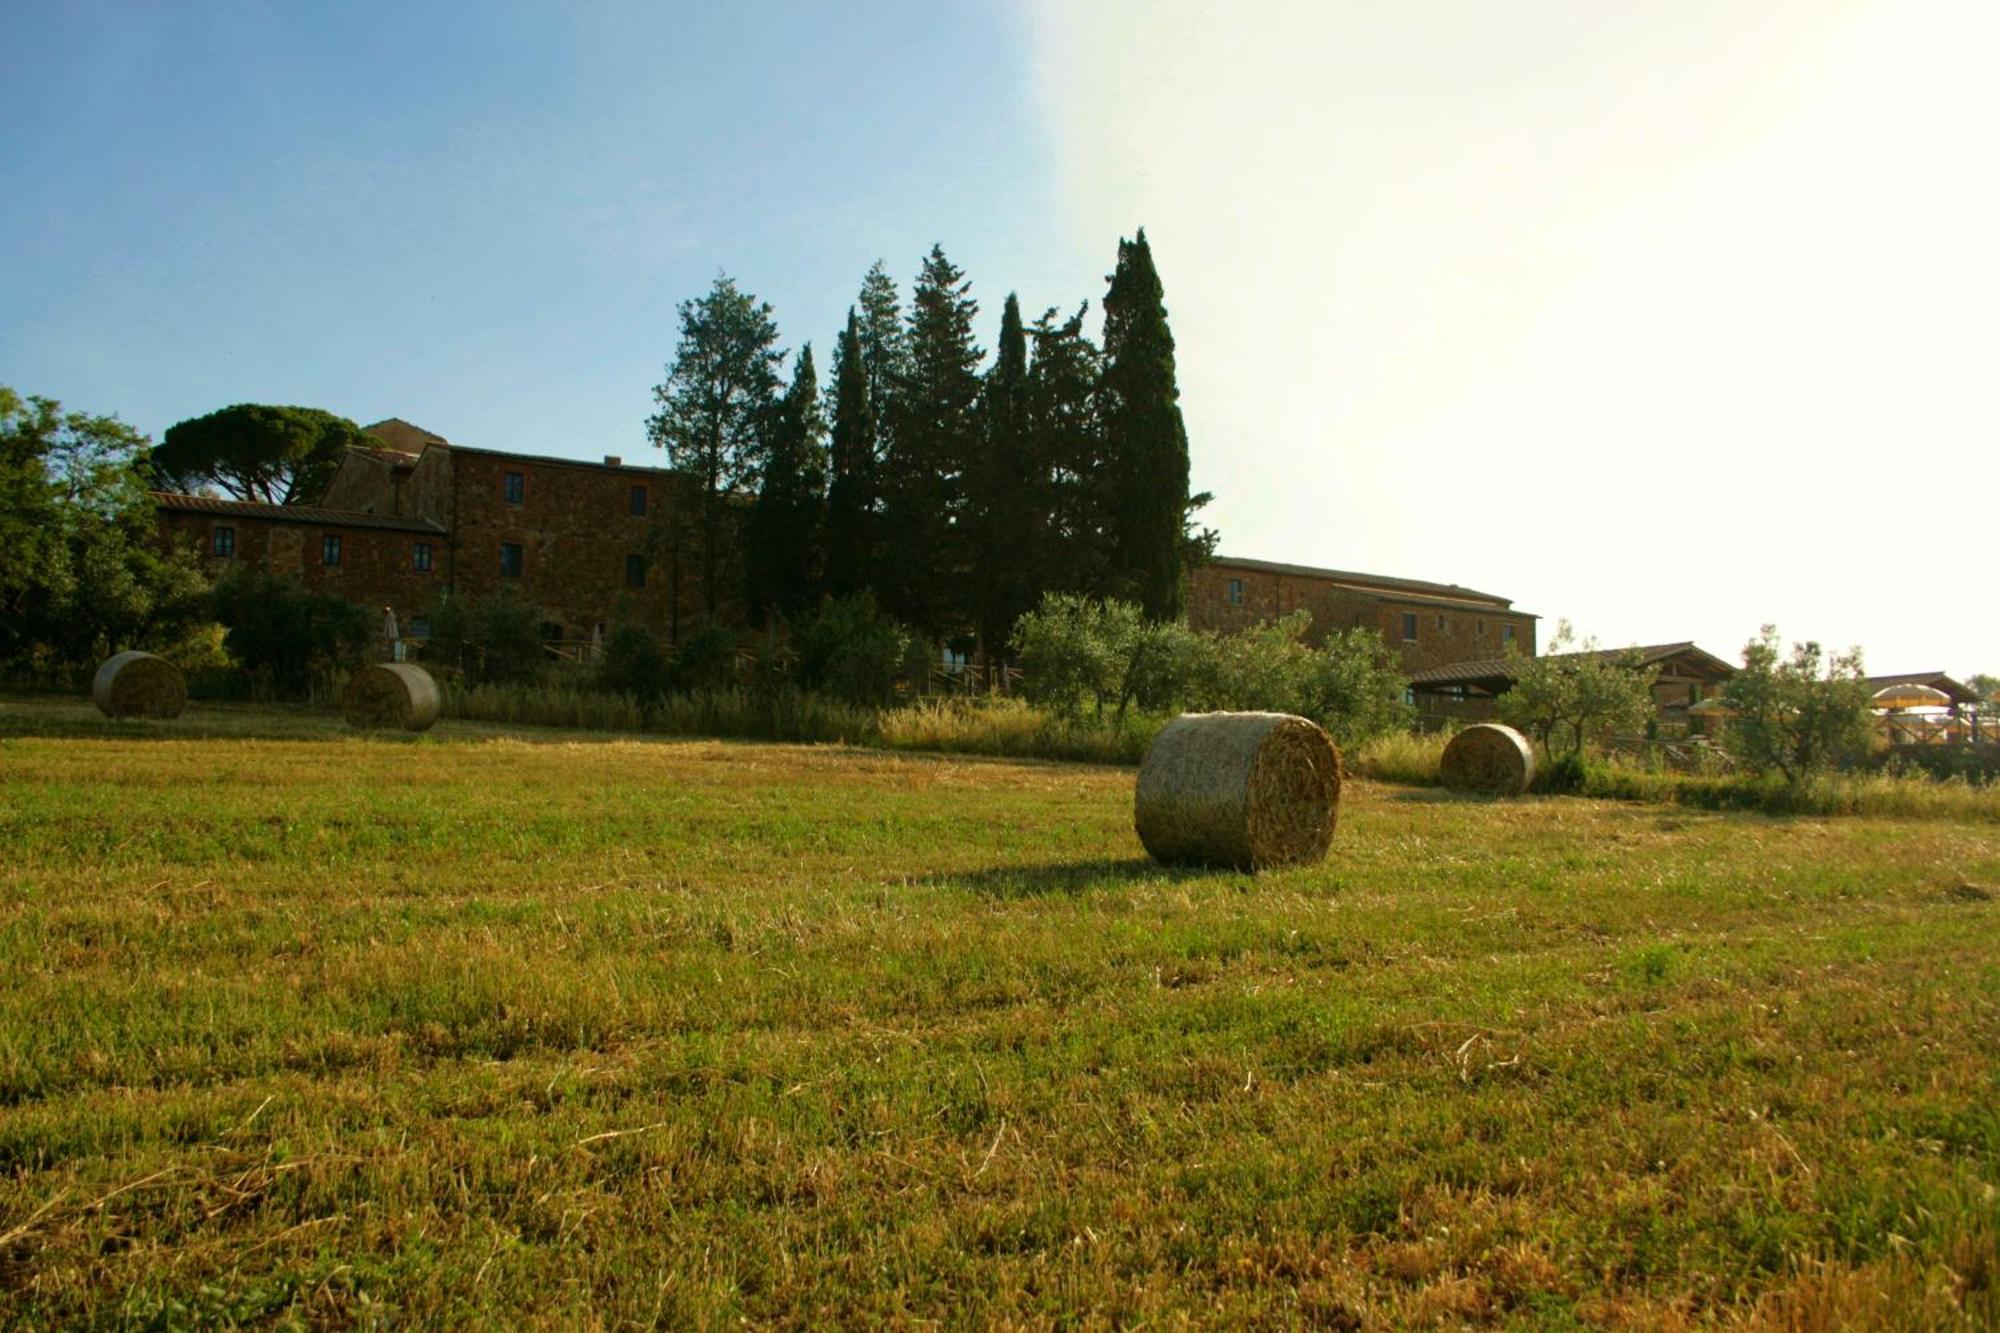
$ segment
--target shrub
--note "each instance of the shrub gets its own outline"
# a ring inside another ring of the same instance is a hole
[[[1591,775],[1581,752],[1572,750],[1565,753],[1542,767],[1536,775],[1535,790],[1547,794],[1573,794],[1585,791]]]
[[[909,631],[879,610],[873,592],[864,590],[851,597],[825,599],[816,612],[799,624],[793,634],[800,684],[848,703],[886,705],[893,697],[895,683],[912,645]]]
[[[670,682],[670,666],[656,636],[641,626],[629,623],[616,626],[604,645],[595,678],[600,689],[628,696],[645,712],[650,712],[667,693]]]
[[[368,610],[337,595],[310,590],[295,581],[244,567],[233,571],[216,584],[211,600],[216,619],[225,627],[224,646],[231,658],[246,672],[256,694],[296,699],[327,690],[334,674],[360,663],[373,636],[373,622]]]
[[[715,692],[733,688],[736,683],[736,643],[733,635],[718,626],[711,625],[702,629],[681,644],[671,660],[668,677],[673,692],[684,695]]]
[[[431,631],[425,656],[434,664],[459,673],[473,684],[522,684],[538,678],[543,666],[541,610],[505,585],[477,599],[441,595],[425,608]]]

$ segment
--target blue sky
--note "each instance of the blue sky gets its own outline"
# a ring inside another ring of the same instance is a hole
[[[2000,182],[1989,167],[2000,89],[1987,68],[2000,28],[1992,0],[1509,0],[1114,0],[920,4],[104,4],[10,4],[8,104],[0,155],[0,383],[122,417],[148,432],[236,401],[303,403],[366,421],[397,414],[466,444],[586,457],[647,454],[643,423],[675,340],[675,309],[725,270],[774,306],[788,347],[810,339],[824,358],[867,265],[881,257],[905,287],[934,241],[970,274],[989,346],[1004,295],[1018,290],[1026,313],[1100,297],[1119,237],[1145,225],[1167,288],[1197,485],[1229,553],[1467,583],[1610,644],[1691,639],[1729,658],[1769,620],[1787,636],[1863,647],[1873,670],[2000,671],[2000,631],[1984,610],[2000,406],[1990,387],[2000,358]]]
[[[14,19],[16,116],[0,160],[10,206],[0,224],[8,294],[0,324],[0,363],[16,386],[122,416],[155,436],[175,421],[236,401],[300,402],[368,421],[399,414],[465,443],[582,455],[642,452],[651,389],[673,349],[676,306],[725,270],[776,307],[788,347],[812,339],[823,358],[868,264],[880,256],[905,283],[935,240],[973,275],[994,324],[1008,283],[1032,306],[1096,296],[1118,237],[1071,238],[1055,215],[1050,148],[1025,88],[1023,25],[998,6],[784,4],[568,6],[25,5]]]

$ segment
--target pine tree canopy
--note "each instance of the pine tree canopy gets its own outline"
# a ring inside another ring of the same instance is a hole
[[[712,618],[719,603],[724,496],[753,486],[759,474],[779,386],[778,368],[784,357],[770,306],[739,290],[732,278],[722,274],[706,296],[680,304],[680,340],[665,380],[653,390],[660,409],[648,422],[649,438],[667,451],[671,465],[695,476],[702,496],[702,568],[705,609]]]

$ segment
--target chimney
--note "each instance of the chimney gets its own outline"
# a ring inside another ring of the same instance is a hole
[[[611,467],[618,467],[622,466],[622,457],[615,455],[606,455],[604,458],[604,465]]]

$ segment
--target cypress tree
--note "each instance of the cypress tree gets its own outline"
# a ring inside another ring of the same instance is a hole
[[[972,339],[977,307],[962,273],[934,245],[915,284],[906,329],[903,372],[896,383],[883,488],[886,507],[883,537],[884,573],[881,589],[890,608],[909,624],[937,636],[963,633],[975,620],[966,599],[965,484],[967,466],[977,447],[980,350]]]
[[[905,371],[907,350],[898,288],[879,258],[865,274],[858,298],[861,314],[859,334],[871,392],[874,396],[879,428],[886,428],[888,414],[885,409]]]
[[[752,616],[760,624],[772,613],[791,618],[815,605],[820,589],[826,484],[825,429],[812,350],[809,343],[799,353],[791,385],[776,406],[757,496],[750,517],[746,558]]]
[[[874,536],[877,481],[877,422],[864,355],[859,317],[852,308],[836,350],[832,393],[831,475],[828,493],[825,551],[825,593],[844,598],[870,585],[874,570]]]
[[[1098,413],[1102,357],[1083,331],[1088,303],[1061,322],[1054,308],[1044,312],[1031,331],[1033,354],[1025,394],[1029,449],[1037,475],[1046,479],[1044,532],[1040,545],[1035,594],[1050,590],[1105,595],[1109,545],[1106,503],[1112,487],[1106,475],[1104,435]]]
[[[987,373],[980,393],[980,443],[967,472],[966,525],[972,551],[970,591],[982,648],[991,662],[1004,660],[1014,621],[1036,604],[1041,572],[1041,547],[1046,525],[1048,490],[1046,470],[1038,468],[1031,452],[1027,414],[1028,344],[1016,296],[1010,292],[1005,301],[995,361]]]
[[[1150,619],[1176,618],[1184,608],[1190,504],[1188,443],[1178,401],[1173,342],[1159,278],[1142,228],[1133,241],[1120,240],[1117,265],[1105,297],[1104,370],[1100,389],[1107,455],[1110,592],[1136,600]]]

